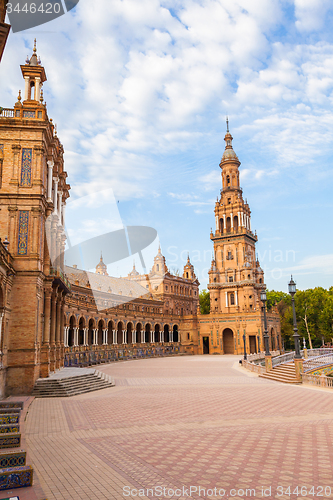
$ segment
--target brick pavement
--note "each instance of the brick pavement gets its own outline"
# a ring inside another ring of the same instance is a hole
[[[321,493],[320,486],[329,487],[326,498],[333,498],[333,391],[286,385],[264,380],[239,368],[236,356],[189,356],[121,362],[104,366],[100,369],[113,376],[117,383],[116,387],[71,398],[35,399],[29,408],[25,432],[29,455],[48,500],[59,499],[68,500],[123,499],[123,486],[144,490],[160,486],[172,489],[193,486],[226,490],[225,499],[233,488],[237,491],[233,498],[250,498],[238,490],[255,488],[257,498],[263,498],[262,489],[272,487],[272,494],[264,498],[297,498],[296,494],[278,496],[277,486],[283,486],[285,494],[287,487],[305,486],[309,492],[301,497],[314,500]],[[189,498],[182,491],[175,498]],[[148,494],[139,498],[163,498]],[[191,498],[200,498],[198,494],[193,494]],[[206,498],[222,498],[214,495]]]

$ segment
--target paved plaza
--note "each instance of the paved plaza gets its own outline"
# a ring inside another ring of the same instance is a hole
[[[174,492],[173,498],[298,498],[333,498],[333,391],[283,384],[264,380],[240,367],[237,356],[180,356],[178,357],[126,361],[103,366],[99,369],[114,377],[117,387],[69,398],[34,399],[29,408],[25,424],[25,441],[39,484],[48,500],[93,500],[139,498],[167,498]],[[192,485],[192,495],[188,496]]]

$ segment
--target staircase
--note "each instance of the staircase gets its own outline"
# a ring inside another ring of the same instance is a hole
[[[91,373],[84,373],[80,375],[58,378],[51,378],[38,379],[35,384],[32,395],[36,397],[68,397],[103,389],[115,386],[113,379],[109,376],[96,370]]]
[[[23,409],[23,402],[0,401],[0,408],[1,411],[0,416],[1,420],[0,431],[0,492],[4,490],[10,490],[16,488],[24,488],[32,485],[33,479],[33,471],[32,467],[26,464],[26,452],[19,448],[21,437],[19,425],[19,420],[21,409]],[[14,499],[19,497],[10,497]]]
[[[290,363],[284,363],[275,367],[270,371],[259,375],[259,377],[279,382],[297,384],[302,383],[296,379],[296,375],[294,362]]]

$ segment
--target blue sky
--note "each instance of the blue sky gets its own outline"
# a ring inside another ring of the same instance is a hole
[[[0,69],[1,106],[13,107],[19,90],[24,88],[19,66],[32,51],[34,36],[48,79],[43,88],[49,115],[57,124],[59,136],[65,148],[65,158],[73,201],[85,196],[87,211],[69,209],[69,232],[74,241],[118,228],[119,224],[152,226],[158,231],[163,253],[171,270],[182,269],[189,251],[203,289],[206,285],[212,250],[209,234],[214,222],[214,203],[221,187],[220,160],[224,149],[225,117],[228,113],[236,152],[241,162],[241,184],[252,211],[252,228],[257,230],[259,259],[264,270],[268,288],[286,291],[291,272],[301,289],[333,285],[332,218],[333,94],[333,60],[332,9],[330,0],[121,0],[99,0],[94,5],[88,0],[81,0],[72,12],[38,28],[10,35]],[[124,274],[132,268],[133,258],[109,270],[113,274]],[[103,204],[100,191],[112,190],[108,204]]]

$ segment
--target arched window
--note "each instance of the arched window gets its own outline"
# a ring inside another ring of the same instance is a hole
[[[219,223],[219,229],[221,234],[223,234],[224,225],[224,221],[223,218],[220,218]]]
[[[238,216],[234,216],[233,221],[234,229],[236,233],[238,230]]]
[[[228,174],[226,180],[227,178],[227,186],[230,186],[230,177]]]
[[[231,221],[230,217],[227,217],[226,224],[226,229],[227,233],[231,232]]]
[[[159,271],[159,264],[156,265],[156,270]]]

